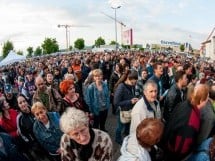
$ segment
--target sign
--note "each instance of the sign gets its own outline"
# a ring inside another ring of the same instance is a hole
[[[133,45],[133,30],[132,29],[128,29],[130,30],[123,31],[122,36],[122,44],[127,45]]]
[[[182,45],[181,44],[181,43],[173,41],[167,41],[161,40],[161,44],[164,45],[178,46]]]

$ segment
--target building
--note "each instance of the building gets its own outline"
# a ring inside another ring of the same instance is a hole
[[[201,57],[204,57],[209,58],[213,60],[215,60],[215,26],[207,38],[203,43],[202,41],[202,45],[200,51]]]

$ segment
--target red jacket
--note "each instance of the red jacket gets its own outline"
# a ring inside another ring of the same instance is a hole
[[[10,119],[7,118],[3,116],[0,119],[0,124],[5,131],[10,135],[13,137],[17,137],[18,136],[17,127],[17,123],[16,118],[18,114],[18,112],[13,109],[9,109],[9,111]]]

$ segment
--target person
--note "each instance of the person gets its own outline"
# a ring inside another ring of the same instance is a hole
[[[96,161],[102,161],[100,160],[111,161],[112,159],[112,142],[108,134],[105,132],[98,129],[94,129],[89,127],[89,123],[88,116],[82,111],[78,109],[74,108],[67,108],[65,112],[63,114],[60,119],[60,125],[61,129],[64,133],[61,139],[60,145],[61,151],[61,160],[80,161],[78,160],[89,161],[91,160]]]
[[[34,103],[31,109],[31,111],[35,117],[36,119],[33,126],[33,133],[37,140],[46,151],[52,156],[58,160],[60,160],[60,140],[63,133],[61,131],[59,125],[59,114],[56,112],[47,112],[47,108],[40,102],[35,102],[37,103]]]
[[[45,83],[44,79],[40,76],[38,76],[35,80],[35,82],[37,89],[33,96],[33,103],[38,102],[42,102],[49,112],[50,111],[59,111],[61,107],[61,96],[56,89],[55,89],[51,87],[48,88],[45,84]]]
[[[131,134],[124,139],[123,144],[120,151],[121,151],[121,155],[117,161],[151,161],[151,158],[149,152],[152,147],[159,142],[163,132],[164,126],[164,125],[160,119],[152,118],[147,118],[143,120],[142,120],[137,127],[136,132]],[[128,140],[130,138],[134,138],[131,140],[135,140],[137,146],[132,146],[133,151],[135,151],[135,153],[129,151],[131,145],[129,145]]]
[[[20,153],[16,146],[13,142],[13,140],[11,136],[6,133],[0,132],[0,161],[30,161],[21,153]]]
[[[96,69],[92,71],[94,82],[90,84],[86,90],[86,95],[85,100],[86,102],[89,107],[90,112],[93,114],[94,120],[93,126],[94,128],[98,128],[104,131],[108,131],[105,128],[105,124],[107,119],[108,111],[108,110],[110,107],[110,98],[108,86],[106,82],[104,81],[103,80],[103,74],[101,70],[100,69]]]
[[[162,117],[160,108],[159,103],[157,99],[157,85],[154,81],[150,80],[148,80],[145,84],[143,88],[144,88],[142,95],[142,97],[134,106],[131,113],[131,121],[130,130],[130,134],[136,131],[136,129],[139,123],[146,118],[156,118],[161,119]]]
[[[72,80],[63,80],[60,84],[60,90],[61,92],[64,96],[62,100],[62,105],[60,111],[59,111],[61,115],[64,111],[65,111],[67,107],[74,107],[78,109],[82,110],[86,112],[90,112],[89,111],[88,107],[84,100],[80,95],[80,94],[76,92],[75,87],[74,81]]]
[[[127,136],[129,133],[129,131],[130,123],[123,124],[120,120],[119,107],[123,111],[129,110],[133,108],[133,106],[139,99],[135,97],[135,85],[137,81],[138,77],[138,75],[137,71],[131,70],[127,70],[125,74],[120,78],[116,85],[116,89],[114,93],[114,104],[118,109],[117,114],[117,125],[115,133],[115,140],[117,143],[121,145],[123,140],[122,135],[122,130]]]
[[[201,122],[200,129],[198,136],[197,143],[198,145],[202,143],[203,141],[212,136],[215,134],[215,108],[214,110],[215,103],[214,105],[215,97],[215,84],[211,84],[213,85],[209,86],[209,99],[205,107],[200,111],[201,119],[200,124]]]
[[[7,84],[7,82],[4,87],[4,96],[6,100],[12,109],[17,110],[18,108],[18,106],[15,94],[13,91],[13,88],[11,84]]]
[[[188,100],[186,100],[177,106],[175,108],[170,118],[165,127],[164,134],[162,141],[162,145],[164,146],[165,154],[165,160],[168,161],[179,161],[185,159],[194,149],[197,140],[197,136],[199,132],[200,126],[200,110],[205,107],[206,103],[207,103],[208,99],[209,90],[207,85],[203,84],[198,84],[200,85],[195,86],[193,92]]]
[[[17,96],[17,100],[20,111],[16,119],[17,121],[17,126],[18,132],[24,141],[25,147],[25,151],[29,158],[30,157],[34,159],[33,160],[45,158],[46,154],[43,149],[39,144],[36,139],[33,132],[33,125],[35,121],[35,117],[34,116],[31,112],[30,106],[27,99],[23,94],[20,94]],[[38,157],[35,157],[36,156]]]
[[[183,102],[185,99],[185,94],[183,90],[183,88],[187,86],[187,82],[188,82],[186,74],[184,71],[177,71],[175,74],[175,81],[176,83],[172,85],[170,89],[169,89],[167,94],[165,98],[164,113],[163,113],[165,121],[168,122],[169,118],[170,117],[172,112],[178,103]]]
[[[141,76],[138,80],[135,87],[135,95],[137,98],[141,98],[143,93],[143,87],[146,82],[148,78],[148,75],[146,67],[145,69],[142,69]]]

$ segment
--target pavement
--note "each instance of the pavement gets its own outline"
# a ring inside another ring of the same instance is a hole
[[[115,131],[117,123],[117,116],[112,114],[111,109],[112,108],[110,108],[108,116],[106,123],[106,128],[112,140],[113,146],[113,157],[112,161],[117,161],[118,157],[119,159],[120,153],[120,149],[121,145],[117,144],[114,140],[115,136]]]

